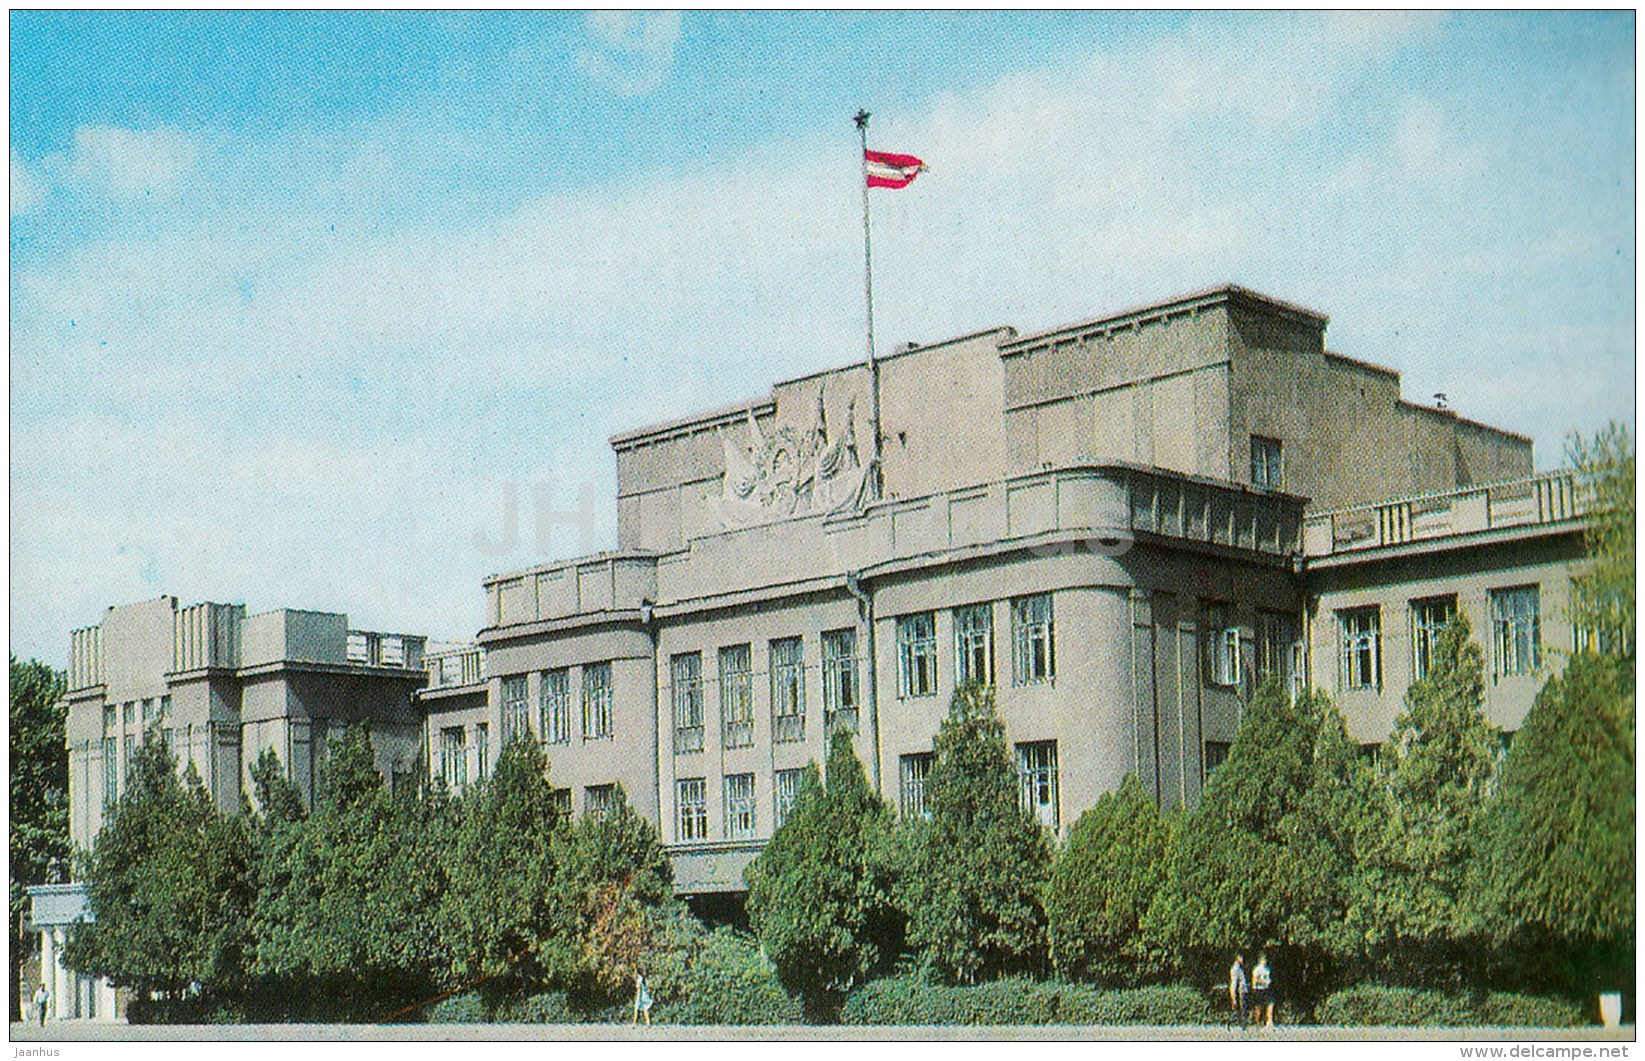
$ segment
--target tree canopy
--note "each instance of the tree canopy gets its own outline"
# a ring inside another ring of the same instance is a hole
[[[9,672],[10,690],[9,725],[10,776],[9,783],[9,907],[11,927],[10,984],[18,984],[22,962],[36,947],[34,933],[23,931],[28,911],[27,885],[50,883],[67,873],[70,855],[68,781],[68,761],[64,729],[66,710],[62,699],[64,674],[34,659],[23,663],[11,655]],[[11,1020],[21,1020],[17,990],[12,992]]]

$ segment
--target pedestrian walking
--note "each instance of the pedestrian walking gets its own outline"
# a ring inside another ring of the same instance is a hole
[[[1242,1028],[1248,1024],[1248,981],[1241,954],[1236,954],[1229,972],[1229,981],[1228,988],[1232,1020],[1238,1022]]]
[[[38,986],[33,995],[33,1001],[38,1021],[41,1027],[45,1025],[47,1016],[50,994],[43,980]]]
[[[653,1001],[642,971],[637,969],[635,979],[634,1024],[638,1025],[643,1017],[645,1025],[650,1026],[650,1011]]]
[[[1258,962],[1252,972],[1253,1003],[1259,1018],[1265,1020],[1265,1027],[1273,1028],[1273,996],[1272,975],[1265,953],[1259,953]]]

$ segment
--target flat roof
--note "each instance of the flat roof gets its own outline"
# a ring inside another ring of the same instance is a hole
[[[1008,343],[1001,349],[1007,353],[1018,353],[1072,333],[1079,333],[1129,324],[1143,319],[1236,301],[1298,319],[1322,328],[1330,321],[1327,315],[1275,298],[1236,284],[1229,283],[1160,301],[1153,302],[1031,334]]]

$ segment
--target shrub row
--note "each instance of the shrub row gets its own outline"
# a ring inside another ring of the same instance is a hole
[[[1573,1027],[1588,1023],[1579,1009],[1567,1001],[1545,997],[1497,992],[1465,994],[1378,985],[1359,985],[1333,993],[1314,1010],[1317,1024],[1340,1026],[1486,1026],[1515,1027]]]
[[[841,1015],[841,1023],[863,1025],[929,1024],[966,1025],[1120,1024],[1151,1025],[1209,1024],[1216,1019],[1208,999],[1188,986],[1159,986],[1110,991],[1079,984],[1008,979],[967,987],[953,987],[932,983],[916,975],[906,974],[871,982],[849,995]]]

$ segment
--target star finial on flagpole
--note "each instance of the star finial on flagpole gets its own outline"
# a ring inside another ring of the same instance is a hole
[[[855,124],[860,129],[865,130],[871,115],[864,109],[860,109],[854,117]]]

